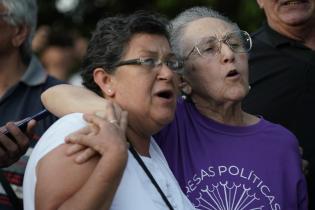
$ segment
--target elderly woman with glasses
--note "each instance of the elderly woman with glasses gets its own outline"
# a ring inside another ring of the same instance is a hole
[[[179,74],[181,81],[180,87],[185,99],[178,98],[176,112],[174,120],[155,135],[157,141],[182,189],[197,209],[307,209],[307,194],[305,179],[303,175],[297,140],[294,135],[281,126],[267,121],[261,116],[255,116],[242,111],[242,101],[250,89],[248,83],[248,52],[252,47],[251,39],[247,32],[240,30],[237,25],[215,11],[202,7],[194,7],[179,14],[171,23],[171,42],[174,53],[185,61],[184,67]],[[48,108],[59,115],[76,110],[88,112],[92,110],[101,110],[106,102],[90,95],[85,91],[72,87],[61,86],[50,90],[44,96],[44,101]],[[66,102],[69,106],[56,104],[53,100],[63,94],[63,98],[70,98]],[[91,152],[83,151],[81,157],[86,158]],[[87,99],[83,100],[74,99],[79,96]]]

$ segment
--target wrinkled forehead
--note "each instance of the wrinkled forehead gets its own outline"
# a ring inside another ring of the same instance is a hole
[[[234,26],[227,22],[223,20],[215,18],[207,17],[206,18],[202,18],[191,22],[185,28],[183,37],[186,47],[192,47],[199,42],[199,41],[211,36],[220,38],[229,33],[236,30],[235,26]]]
[[[141,56],[150,56],[165,57],[173,54],[171,50],[170,45],[168,40],[165,36],[156,34],[139,33],[134,35],[133,35],[126,47],[125,50],[125,54]]]

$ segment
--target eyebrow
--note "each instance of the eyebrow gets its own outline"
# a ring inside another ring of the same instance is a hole
[[[209,40],[210,38],[214,38],[218,39],[219,38],[227,36],[226,35],[225,33],[223,36],[213,35],[209,35],[201,38],[200,40]],[[228,34],[231,32],[227,33]]]
[[[225,39],[229,35],[234,32],[236,31],[230,31],[224,34],[222,34],[222,36],[215,35],[211,35],[203,37],[198,41],[197,42],[196,44],[198,44],[202,42],[206,42],[204,41],[208,42],[211,38],[220,39]]]

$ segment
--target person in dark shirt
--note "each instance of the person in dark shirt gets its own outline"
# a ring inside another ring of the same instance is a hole
[[[0,131],[0,167],[3,169],[0,172],[1,181],[0,192],[0,210],[6,210],[19,209],[19,201],[22,197],[22,182],[27,160],[30,153],[40,135],[56,120],[56,117],[51,115],[39,122],[35,128],[33,137],[30,139],[19,129],[10,121],[18,121],[34,114],[45,108],[41,105],[40,97],[41,93],[48,88],[61,82],[47,75],[47,74],[38,60],[32,53],[31,48],[31,42],[35,30],[37,19],[37,6],[35,0],[0,0],[0,117],[0,121],[1,131],[7,128],[15,139],[11,139],[4,135]],[[7,196],[7,188],[5,186],[13,188],[17,197]]]
[[[244,101],[243,105],[243,109],[253,114],[261,115],[268,120],[282,125],[289,129],[297,136],[304,151],[304,158],[309,161],[308,186],[310,202],[310,209],[315,209],[315,204],[314,194],[315,188],[315,138],[314,134],[315,126],[313,120],[315,117],[315,29],[315,0],[293,1],[257,0],[258,5],[264,10],[267,21],[252,35],[253,43],[253,47],[251,51],[249,60],[250,70],[249,78],[251,89]]]

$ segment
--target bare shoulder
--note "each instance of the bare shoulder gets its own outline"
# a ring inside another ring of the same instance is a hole
[[[93,158],[85,163],[83,164],[75,164],[73,155],[70,157],[66,156],[66,151],[69,145],[65,144],[62,144],[53,150],[48,153],[39,161],[36,169],[37,179],[35,194],[36,206],[41,205],[57,207],[64,201],[76,192],[86,181],[91,174],[97,163],[98,157]]]

